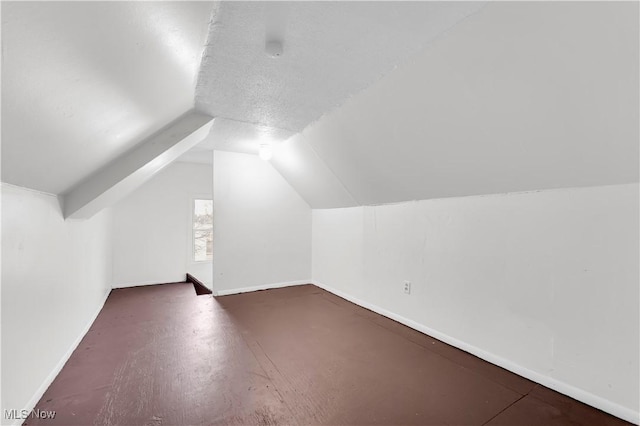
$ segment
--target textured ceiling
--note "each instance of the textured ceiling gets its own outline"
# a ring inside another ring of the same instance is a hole
[[[198,149],[213,149],[251,154],[257,154],[260,143],[265,142],[275,145],[292,136],[293,132],[286,130],[276,128],[257,125],[245,122],[232,120],[219,117],[214,120],[211,131],[208,137],[198,145]]]
[[[117,157],[172,120],[193,107],[195,83],[213,3],[204,2],[8,2],[2,1],[2,181],[56,194],[63,192]]]
[[[240,123],[253,124],[260,128],[276,128],[280,132],[296,133],[374,82],[450,27],[483,6],[482,2],[226,2],[219,5],[209,32],[196,90],[196,107],[212,116],[233,121],[212,130],[213,140],[222,139],[224,149],[247,152],[241,141],[249,131]],[[283,45],[283,55],[275,59],[266,54],[265,42],[278,39]],[[239,147],[234,149],[230,130],[233,126],[238,128]]]

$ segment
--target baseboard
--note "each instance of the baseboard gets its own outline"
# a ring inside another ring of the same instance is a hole
[[[303,285],[313,283],[310,279],[306,280],[302,280],[285,282],[277,283],[266,284],[248,287],[233,289],[213,291],[213,296],[223,296],[242,293],[279,288],[292,286]]]
[[[610,414],[637,425],[640,424],[640,413],[593,394],[564,382],[534,371],[448,335],[396,314],[383,308],[361,300],[322,283],[312,280],[311,283],[346,300],[377,313],[430,336],[457,348],[474,355],[488,362],[503,368],[530,380]]]
[[[196,292],[197,296],[202,295],[212,294],[212,290],[202,282],[196,278],[196,277],[189,273],[186,273],[186,282],[189,282],[193,284],[195,292]]]
[[[170,284],[181,282],[186,282],[183,278],[179,278],[173,281],[166,281],[162,282],[158,280],[150,281],[145,281],[137,282],[122,284],[113,284],[111,289],[121,289],[135,287]]]
[[[104,294],[104,296],[102,301],[83,329],[82,331],[67,351],[62,357],[26,405],[24,409],[29,412],[31,412],[60,372],[91,327],[104,306],[110,293],[110,291]],[[21,419],[17,419],[10,425],[20,425],[25,420]]]

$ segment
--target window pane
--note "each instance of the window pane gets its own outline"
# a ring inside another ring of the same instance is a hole
[[[212,260],[213,242],[213,207],[212,200],[194,200],[193,223],[193,245],[194,261],[208,261]]]
[[[213,223],[213,215],[212,200],[194,200],[194,229],[204,229],[211,228]]]
[[[212,260],[212,230],[210,229],[208,230],[194,230],[194,261],[205,261]]]

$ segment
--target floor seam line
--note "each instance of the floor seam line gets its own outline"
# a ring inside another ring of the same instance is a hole
[[[529,395],[527,394],[521,396],[516,400],[514,401],[506,407],[500,411],[481,425],[481,426],[485,426],[486,425],[501,414],[518,402],[527,396]]]
[[[269,381],[280,398],[280,399],[290,413],[292,418],[295,418],[294,412],[275,383],[273,378],[269,376],[269,372],[265,370],[261,363],[259,358],[243,334],[244,333],[239,333],[242,339],[246,345],[253,355],[256,361],[265,374],[269,379]],[[271,364],[279,375],[284,378],[284,377],[278,368],[268,355],[257,339],[252,339],[260,349],[267,359]]]

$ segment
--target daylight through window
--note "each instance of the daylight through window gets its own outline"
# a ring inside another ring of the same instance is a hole
[[[193,205],[193,257],[195,262],[206,261],[212,261],[213,242],[212,240],[213,234],[213,207],[212,200],[196,199]]]

